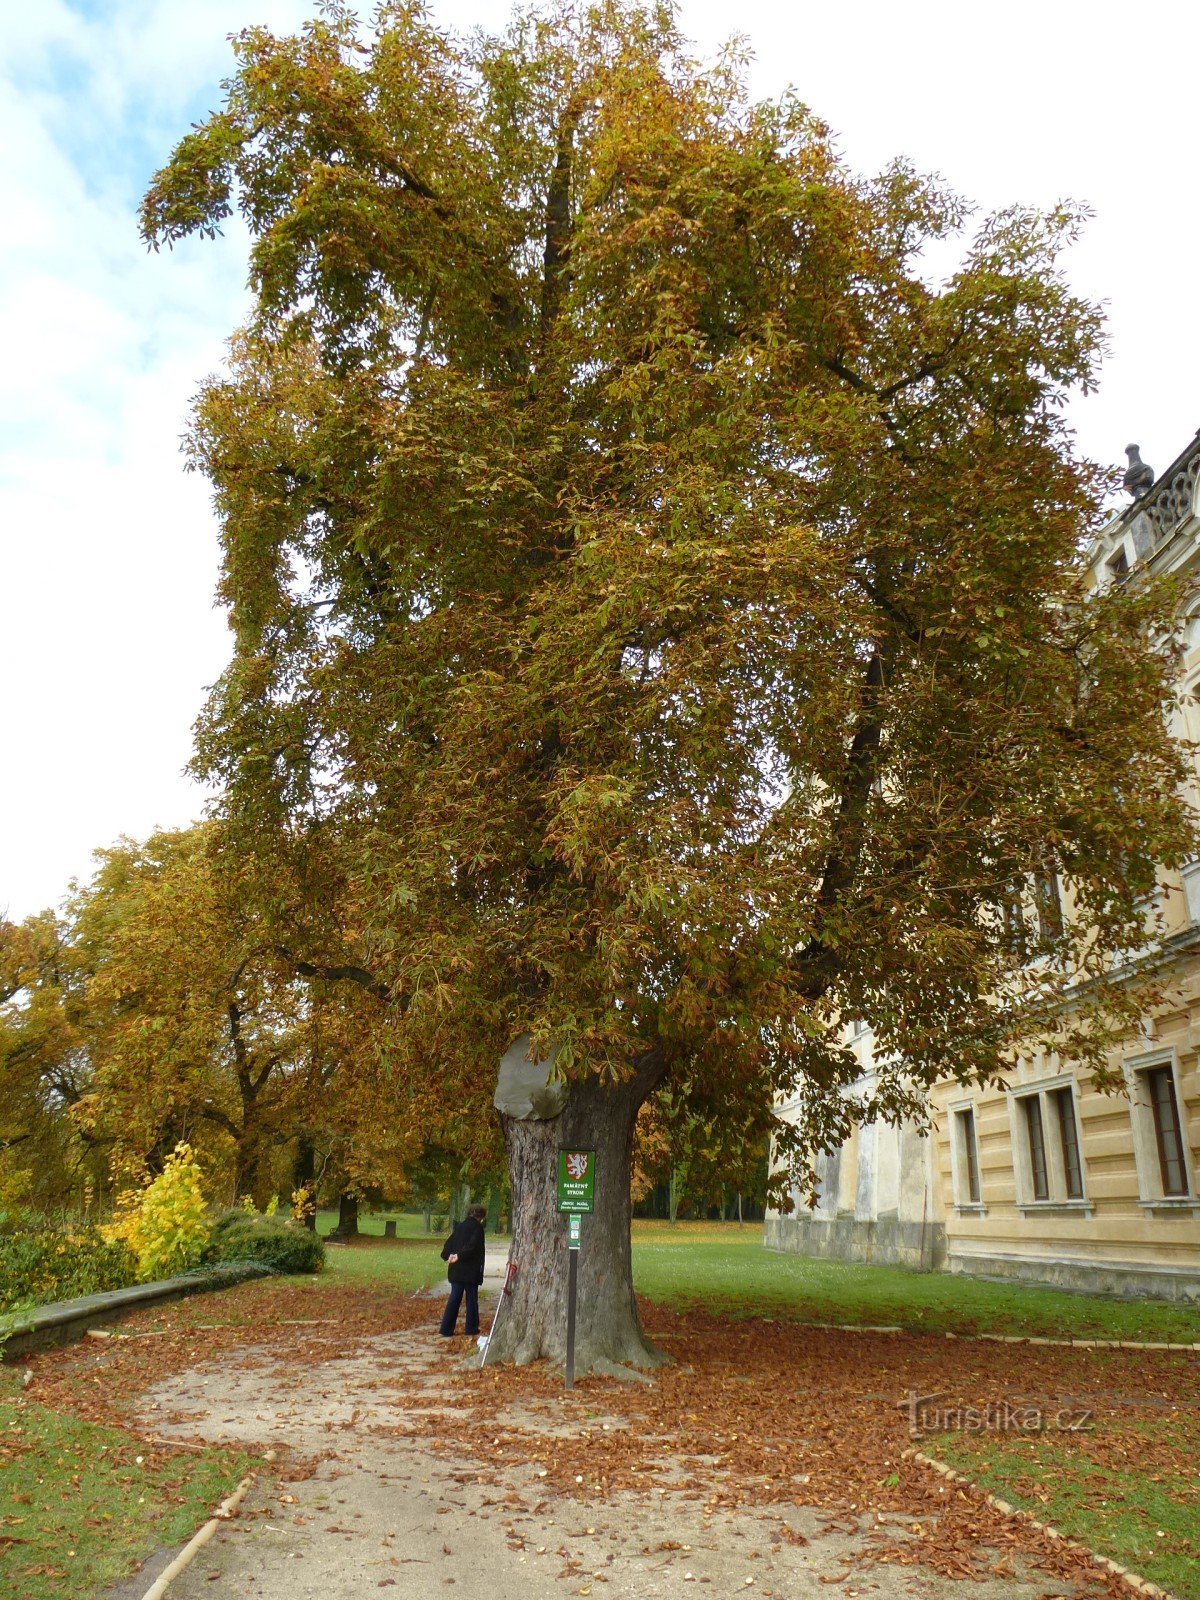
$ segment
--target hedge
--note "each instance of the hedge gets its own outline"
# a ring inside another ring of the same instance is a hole
[[[0,1313],[126,1287],[137,1282],[137,1261],[124,1242],[106,1242],[92,1224],[78,1222],[54,1223],[25,1216],[6,1217],[4,1231],[0,1232]]]
[[[292,1221],[236,1209],[224,1213],[217,1221],[212,1235],[212,1259],[222,1262],[249,1260],[264,1264],[281,1273],[309,1273],[321,1270],[325,1261],[324,1245],[315,1233]]]

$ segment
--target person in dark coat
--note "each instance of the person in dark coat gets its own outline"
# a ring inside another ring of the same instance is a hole
[[[465,1219],[455,1226],[441,1253],[448,1266],[448,1277],[451,1287],[439,1331],[443,1337],[452,1337],[455,1333],[459,1308],[465,1294],[466,1302],[465,1335],[477,1336],[479,1332],[478,1289],[483,1280],[485,1255],[485,1235],[486,1207],[474,1206],[469,1208]]]

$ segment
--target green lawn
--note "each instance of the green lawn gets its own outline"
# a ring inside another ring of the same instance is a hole
[[[1090,1297],[1021,1285],[979,1281],[943,1273],[922,1274],[898,1268],[829,1262],[763,1250],[760,1226],[711,1223],[634,1223],[633,1265],[636,1288],[650,1299],[678,1305],[707,1304],[731,1316],[782,1316],[799,1320],[894,1325],[917,1331],[1200,1343],[1200,1310],[1189,1306]]]
[[[322,1278],[327,1280],[377,1284],[413,1291],[421,1287],[446,1282],[446,1265],[440,1258],[442,1238],[416,1237],[398,1238],[394,1241],[371,1237],[356,1243],[328,1246],[326,1254],[326,1265]]]
[[[246,1473],[250,1461],[242,1455],[217,1449],[178,1457],[154,1471],[139,1462],[138,1445],[128,1435],[21,1401],[18,1374],[0,1371],[0,1594],[28,1600],[81,1600],[127,1574],[155,1548],[185,1542]]]
[[[1047,1434],[1024,1439],[1010,1435],[945,1435],[923,1442],[922,1449],[948,1462],[993,1493],[1146,1577],[1182,1600],[1200,1600],[1200,1484],[1191,1433],[1180,1418],[1164,1417],[1153,1422],[1153,1462],[1139,1458],[1136,1472],[1123,1452],[1111,1461],[1093,1459],[1087,1450]]]
[[[898,1268],[823,1261],[764,1250],[760,1224],[634,1222],[633,1263],[636,1290],[650,1299],[677,1306],[707,1305],[727,1315],[781,1317],[804,1321],[898,1326],[917,1332],[1119,1339],[1187,1343],[1200,1342],[1200,1309],[1140,1300],[1118,1300]],[[397,1240],[383,1242],[383,1216],[363,1216],[359,1227],[366,1236],[361,1243],[329,1247],[327,1269],[334,1277],[414,1288],[444,1282],[445,1268],[440,1259],[442,1235],[425,1235],[420,1216],[398,1215]],[[318,1216],[323,1234],[334,1224],[335,1213]],[[504,1252],[508,1240],[492,1237],[490,1247]]]
[[[379,1212],[361,1212],[359,1218],[359,1233],[368,1237],[383,1237],[386,1221],[395,1221],[397,1238],[419,1238],[428,1241],[436,1237],[439,1247],[444,1237],[449,1231],[449,1224],[438,1233],[425,1233],[423,1215],[388,1210]],[[324,1237],[336,1227],[339,1214],[334,1210],[319,1210],[316,1216],[318,1232]]]

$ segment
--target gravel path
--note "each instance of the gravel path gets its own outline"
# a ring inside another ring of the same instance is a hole
[[[489,1439],[480,1438],[474,1460],[438,1448],[438,1422],[453,1415],[468,1341],[445,1344],[429,1331],[403,1331],[374,1336],[322,1361],[299,1382],[293,1365],[275,1359],[270,1343],[243,1349],[239,1361],[204,1361],[146,1392],[139,1420],[163,1439],[200,1439],[278,1451],[277,1469],[267,1468],[234,1521],[220,1531],[170,1589],[172,1599],[356,1600],[379,1589],[422,1600],[452,1592],[459,1600],[545,1600],[567,1596],[759,1595],[766,1600],[803,1600],[832,1593],[890,1600],[1035,1600],[1050,1593],[1045,1575],[1023,1573],[982,1581],[945,1579],[922,1567],[873,1564],[868,1558],[873,1539],[904,1537],[902,1518],[840,1515],[793,1504],[754,1511],[717,1509],[674,1488],[669,1456],[655,1486],[639,1494],[619,1492],[596,1506],[546,1490],[544,1468],[489,1463]],[[542,1405],[505,1411],[504,1426],[541,1436],[548,1449],[582,1429]],[[624,1420],[588,1414],[587,1436],[620,1429]],[[312,1327],[311,1339],[339,1341],[338,1328]],[[143,1593],[156,1569],[150,1565],[140,1576]]]

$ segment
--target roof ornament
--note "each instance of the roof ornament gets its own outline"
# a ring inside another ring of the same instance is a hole
[[[1128,458],[1128,466],[1123,479],[1124,486],[1128,493],[1136,500],[1146,493],[1155,483],[1155,474],[1152,468],[1140,458],[1140,445],[1131,444],[1126,447],[1126,454]]]

